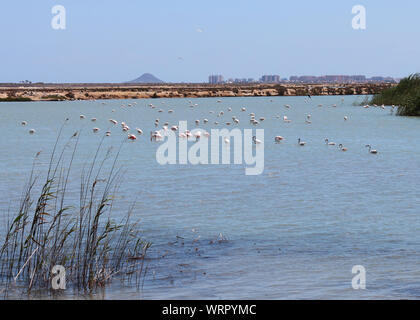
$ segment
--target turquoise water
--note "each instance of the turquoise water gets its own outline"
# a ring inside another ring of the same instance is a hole
[[[105,145],[118,148],[127,135],[117,126],[111,126],[108,119],[126,122],[132,129],[140,128],[146,133],[135,142],[123,144],[119,164],[126,171],[120,190],[121,215],[136,200],[135,218],[140,218],[145,238],[153,242],[147,263],[148,271],[141,291],[114,282],[104,293],[104,298],[191,299],[199,298],[226,299],[299,299],[420,298],[420,229],[418,188],[419,184],[420,145],[417,140],[420,119],[391,116],[389,109],[353,107],[354,100],[363,101],[363,97],[347,96],[343,97],[314,97],[309,101],[304,97],[253,97],[247,98],[191,99],[116,100],[100,101],[0,103],[0,193],[0,209],[3,216],[16,207],[36,153],[42,150],[38,171],[43,172],[63,119],[69,118],[63,136],[68,136],[83,127],[77,159],[74,165],[74,182],[77,186],[80,169],[92,157],[103,134],[109,127],[113,134],[105,140]],[[244,165],[158,165],[155,154],[159,144],[150,142],[149,133],[154,127],[155,118],[175,126],[179,120],[188,120],[190,130],[195,128],[194,119],[201,119],[201,129],[223,128],[213,121],[231,121],[233,115],[240,119],[239,128],[264,129],[264,146],[265,168],[261,176],[245,176]],[[366,269],[366,290],[354,290],[351,285],[353,265],[363,265]],[[255,128],[249,122],[249,112],[267,118]],[[325,138],[348,147],[348,152],[340,152],[337,146],[326,146]],[[367,143],[380,152],[376,155],[368,154]],[[77,201],[78,191],[75,187],[68,199]],[[274,138],[278,134],[286,140],[275,145]],[[298,137],[307,142],[306,147],[297,146]],[[102,128],[99,134],[92,133],[93,127]],[[305,123],[307,113],[311,115],[311,124]],[[218,243],[220,233],[228,240]],[[36,134],[28,135],[29,128],[35,128]],[[292,123],[282,122],[285,114]],[[203,117],[210,119],[208,124],[202,124]],[[24,120],[29,123],[24,128],[19,123]],[[89,119],[93,117],[98,118],[94,124]],[[198,106],[191,108],[189,100]],[[132,107],[120,107],[135,102]],[[223,117],[215,116],[223,110]],[[78,119],[82,113],[87,119]],[[148,107],[152,102],[156,109]],[[246,106],[246,112],[239,111]]]

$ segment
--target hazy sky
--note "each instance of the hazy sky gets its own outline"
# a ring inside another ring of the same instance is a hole
[[[16,82],[22,80],[53,82],[120,82],[133,79],[146,72],[152,73],[163,80],[171,82],[207,82],[208,74],[222,74],[227,78],[258,78],[263,74],[278,74],[285,78],[294,75],[355,74],[401,76],[420,71],[420,0],[391,1],[385,0],[321,0],[317,1],[301,0],[286,1],[276,0],[222,0],[167,1],[107,0],[1,0],[0,5],[0,82]],[[358,4],[365,5],[367,12],[367,29],[362,31],[352,29],[352,7]],[[53,5],[63,5],[66,9],[66,30],[54,30],[51,26]]]

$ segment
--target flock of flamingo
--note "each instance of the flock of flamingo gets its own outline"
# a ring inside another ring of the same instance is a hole
[[[179,127],[176,125],[169,126],[169,122],[163,122],[161,130],[150,131],[150,141],[162,141],[169,130],[175,132],[179,131]],[[122,131],[126,133],[129,140],[133,141],[137,140],[137,135],[143,135],[143,130],[139,128],[135,129],[136,134],[134,134],[129,126],[123,121],[119,122],[114,119],[109,119],[110,124],[116,126],[120,123]],[[222,110],[217,113],[210,111],[209,113],[213,115],[216,114],[214,121],[215,126],[223,123],[227,126],[238,125],[241,121],[235,116],[231,117],[232,121],[223,121],[223,117],[226,112]],[[180,139],[195,139],[196,142],[203,137],[208,137],[211,135],[206,131],[202,132],[198,130],[193,133],[189,130],[177,133]],[[256,126],[267,119],[264,117],[259,117],[257,121],[254,111],[249,114],[249,123]],[[274,143],[280,143],[286,139],[282,136],[278,135],[274,137]],[[328,146],[336,146],[337,144],[325,137],[325,144]],[[369,154],[378,154],[378,150],[372,149],[371,145],[367,144]],[[312,116],[307,113],[305,123],[312,124]],[[297,144],[302,147],[308,144],[299,137]],[[254,144],[262,144],[262,141],[253,136],[252,140]],[[349,150],[340,143],[338,146],[339,150],[345,152]],[[293,122],[287,116],[283,116],[283,123],[289,123]],[[121,105],[122,108],[127,107],[131,107],[137,104],[137,101],[126,105]],[[161,125],[159,117],[154,122],[155,128]],[[198,107],[197,103],[193,104],[190,100],[188,105],[192,108]],[[101,129],[97,127],[92,128],[93,133],[98,133]],[[30,129],[28,133],[32,135],[36,133],[36,129]],[[229,137],[224,137],[224,143],[229,144],[230,142]],[[21,126],[28,126],[28,121],[21,121]],[[196,127],[201,123],[201,119],[195,119]],[[203,124],[208,124],[210,119],[202,119]],[[148,106],[152,109],[156,109],[156,106],[151,103]],[[246,107],[241,107],[239,112],[246,112]],[[86,119],[86,115],[80,114],[80,120]],[[104,134],[109,137],[112,132],[108,130]],[[164,109],[157,109],[157,113],[163,113]],[[91,122],[96,122],[98,118],[90,118]],[[172,108],[167,111],[170,114],[175,112]],[[349,117],[344,115],[344,121],[348,121]],[[233,112],[232,108],[228,107],[227,112]],[[393,114],[395,106],[392,105],[391,114]],[[283,107],[290,109],[290,105],[287,104]],[[362,107],[366,109],[372,106],[365,105]],[[276,115],[277,120],[282,116]],[[338,107],[335,103],[332,107]],[[218,104],[223,101],[217,100]],[[324,106],[319,103],[318,107]],[[385,109],[384,105],[379,108]],[[304,102],[309,102],[306,98]],[[115,108],[111,110],[115,113]],[[102,102],[103,106],[107,103]],[[375,107],[379,106],[373,105]]]

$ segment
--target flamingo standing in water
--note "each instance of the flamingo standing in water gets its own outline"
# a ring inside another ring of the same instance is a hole
[[[334,142],[329,142],[329,139],[327,138],[326,137],[325,142],[326,144],[330,146],[334,146],[337,144]]]
[[[156,142],[158,139],[162,139],[163,138],[160,132],[158,131],[154,131],[156,132],[151,132],[151,141],[155,140]]]
[[[263,142],[255,137],[257,136],[253,136],[252,139],[255,145],[256,144],[260,144]]]
[[[369,145],[366,145],[367,148],[369,148],[369,153],[374,154],[378,154],[378,151],[374,149],[371,149],[373,148]]]
[[[306,144],[306,142],[302,141],[300,137],[298,140],[299,147],[300,146],[305,146]]]
[[[128,134],[128,139],[132,141],[136,140],[138,138],[133,134]]]
[[[339,145],[339,149],[344,152],[348,151],[348,149],[342,146],[344,145],[340,144]]]
[[[194,135],[194,136],[196,139],[197,142],[201,137],[201,131],[197,131]]]

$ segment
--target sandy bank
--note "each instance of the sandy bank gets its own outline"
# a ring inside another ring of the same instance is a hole
[[[375,83],[365,84],[313,84],[309,85],[301,84],[260,84],[238,85],[225,84],[221,85],[193,84],[138,85],[120,84],[32,84],[26,85],[0,84],[0,101],[49,101],[72,100],[120,99],[167,98],[225,97],[273,96],[305,96],[309,94],[314,96],[331,95],[364,95],[377,94],[396,84]]]

